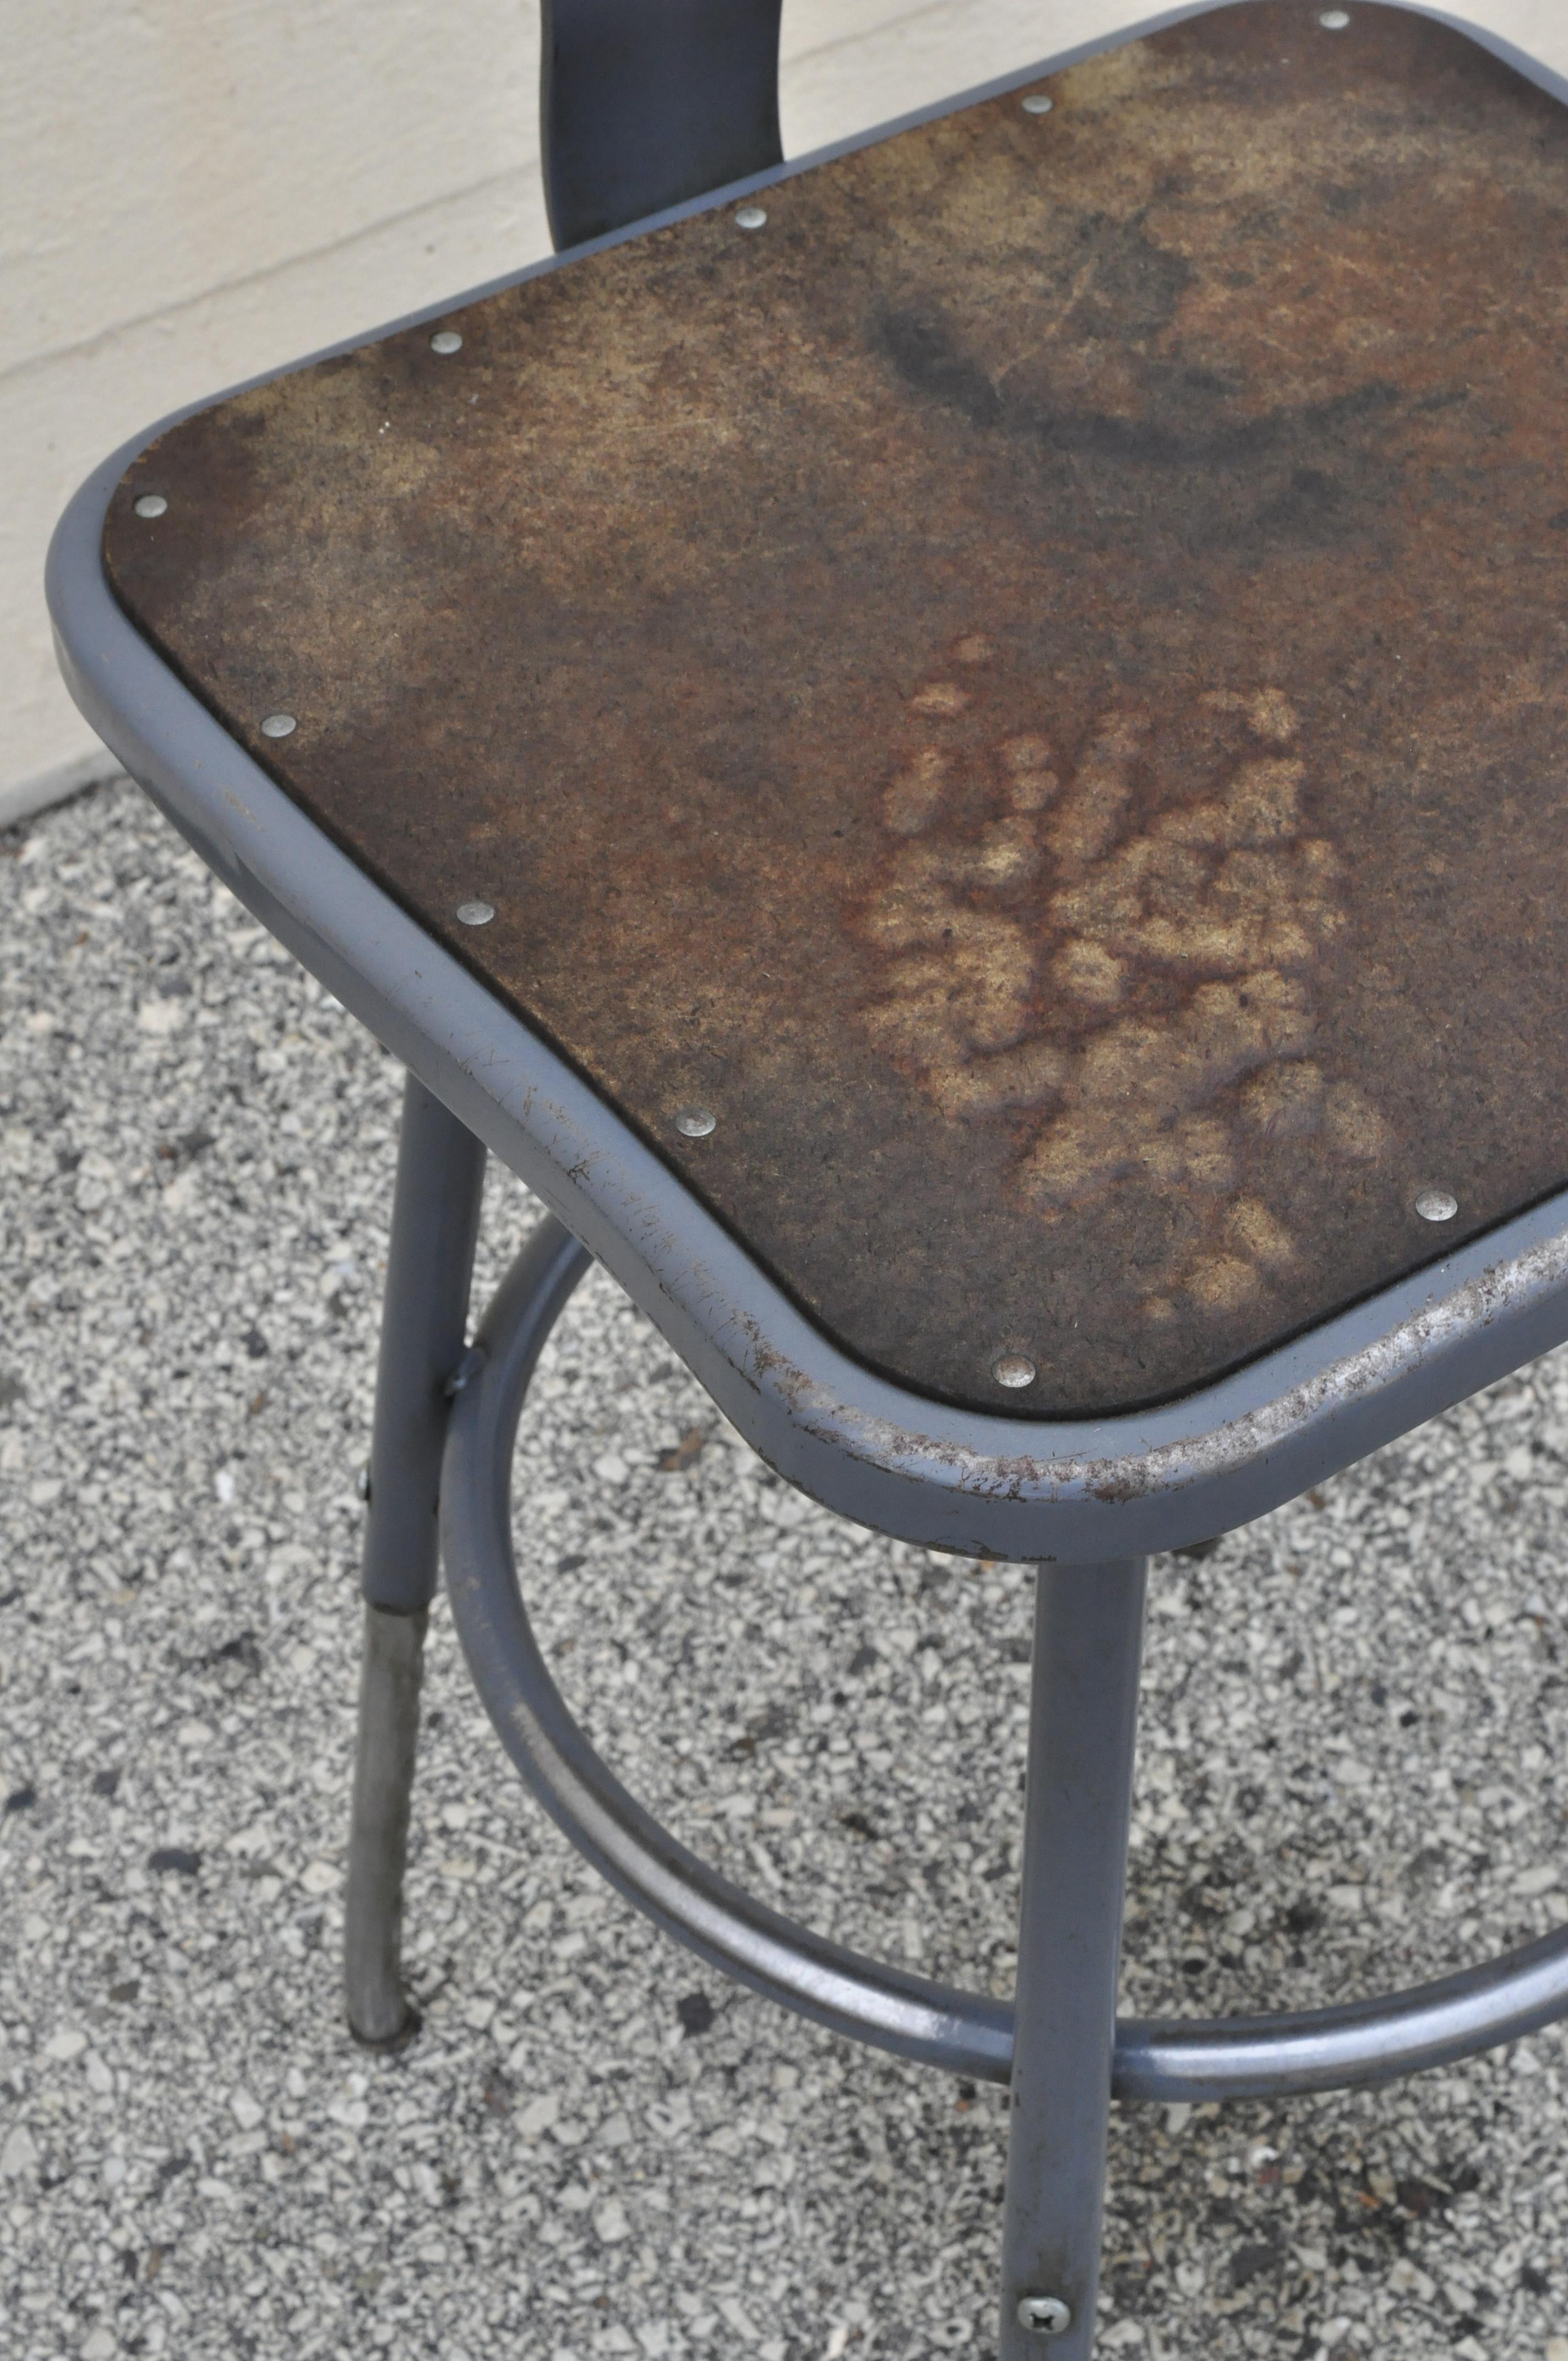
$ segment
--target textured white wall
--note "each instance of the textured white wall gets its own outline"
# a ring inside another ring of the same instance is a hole
[[[6,195],[0,263],[0,448],[6,456],[7,497],[0,504],[0,821],[93,770],[94,744],[56,677],[40,591],[43,554],[53,519],[82,475],[113,446],[181,401],[526,262],[549,247],[537,170],[537,0],[19,0],[0,5],[0,148]],[[1155,0],[785,0],[783,85],[785,148],[796,153],[1155,13]],[[1566,0],[1472,0],[1466,12],[1568,73]]]

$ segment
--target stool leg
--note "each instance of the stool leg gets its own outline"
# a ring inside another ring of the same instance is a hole
[[[398,1614],[367,1605],[365,1611],[345,1914],[344,1971],[349,2024],[357,2039],[375,2046],[393,2042],[410,2029],[411,2015],[401,1984],[400,1952],[403,1878],[417,1740],[426,1613]]]
[[[1092,2350],[1146,1568],[1142,1560],[1038,1570],[1003,2246],[1000,2361],[1088,2361]]]
[[[400,1981],[401,1899],[425,1627],[437,1576],[437,1515],[441,1460],[449,1410],[446,1384],[463,1352],[485,1169],[483,1145],[411,1074],[406,1084],[379,1352],[362,1584],[367,1608],[345,1906],[345,1981],[349,2024],[359,2039],[378,2044],[395,2040],[409,2028],[410,2014]]]

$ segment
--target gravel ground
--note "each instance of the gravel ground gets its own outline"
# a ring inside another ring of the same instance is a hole
[[[609,1897],[516,1785],[471,1696],[437,1608],[409,1894],[411,1965],[424,2030],[396,2057],[360,2053],[345,2034],[336,1985],[356,1630],[354,1570],[399,1080],[383,1053],[249,921],[127,785],[113,785],[0,840],[5,1331],[0,1345],[0,2351],[7,2359],[393,2355],[477,2361],[732,2355],[790,2361],[990,2352],[1005,2126],[1001,2097],[849,2048],[718,1982]],[[1303,2004],[1431,1974],[1568,1919],[1567,1358],[1552,1356],[1204,1555],[1155,1566],[1124,2002],[1142,2013]],[[847,1938],[1001,1988],[1011,1975],[1030,1588],[1025,1568],[946,1560],[852,1530],[772,1480],[609,1281],[582,1290],[545,1361],[519,1466],[520,1557],[565,1687],[626,1780],[725,1868]],[[1568,2053],[1557,2030],[1464,2069],[1350,2098],[1116,2114],[1102,2350],[1131,2356],[1568,2361]],[[489,1285],[532,1215],[521,1188],[494,1177],[481,1256]]]

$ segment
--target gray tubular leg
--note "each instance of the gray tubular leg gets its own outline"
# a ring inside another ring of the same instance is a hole
[[[1146,1564],[1140,1560],[1037,1571],[1032,1693],[1003,2252],[1000,2361],[1021,2361],[1048,2351],[1056,2361],[1088,2361],[1093,2340],[1146,1581]]]
[[[450,1410],[447,1384],[463,1354],[486,1159],[483,1144],[411,1074],[406,1082],[379,1350],[362,1586],[367,1603],[394,1612],[413,1613],[429,1606],[436,1585],[440,1474]]]
[[[360,2040],[392,2041],[407,2029],[411,2017],[400,1982],[401,1898],[427,1609],[436,1585],[440,1469],[450,1411],[448,1383],[463,1352],[485,1166],[483,1145],[410,1074],[406,1085],[380,1344],[362,1584],[367,1608],[345,1911],[345,1978],[349,2025]]]
[[[400,1967],[402,1894],[427,1614],[394,1614],[369,1605],[366,1608],[345,1914],[344,1971],[349,2024],[359,2040],[377,2045],[395,2041],[410,2028],[411,2014],[402,1987]]]

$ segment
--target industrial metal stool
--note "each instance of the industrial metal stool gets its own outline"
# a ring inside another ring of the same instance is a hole
[[[224,881],[410,1068],[385,1313],[366,1554],[367,1638],[347,1916],[351,2020],[372,2040],[404,2027],[397,1937],[422,1637],[440,1533],[453,1615],[505,1747],[557,1821],[620,1891],[711,1963],[835,2030],[1012,2089],[1001,2354],[1091,2350],[1108,2103],[1305,2092],[1416,2070],[1568,2013],[1568,1930],[1423,1990],[1281,2017],[1114,2022],[1146,1557],[1248,1521],[1568,1334],[1568,93],[1419,11],[1261,0],[1184,19],[785,168],[773,103],[778,5],[558,4],[545,28],[547,167],[562,258],[183,416],[106,465],[61,522],[50,570],[63,664],[83,711]],[[570,1718],[530,1637],[510,1544],[510,1452],[536,1356],[590,1257],[608,1265],[766,1460],[831,1509],[921,1545],[1039,1563],[1016,2004],[948,1989],[818,1939],[712,1875],[625,1795]],[[486,1152],[500,1155],[551,1208],[467,1345],[467,1292]]]

